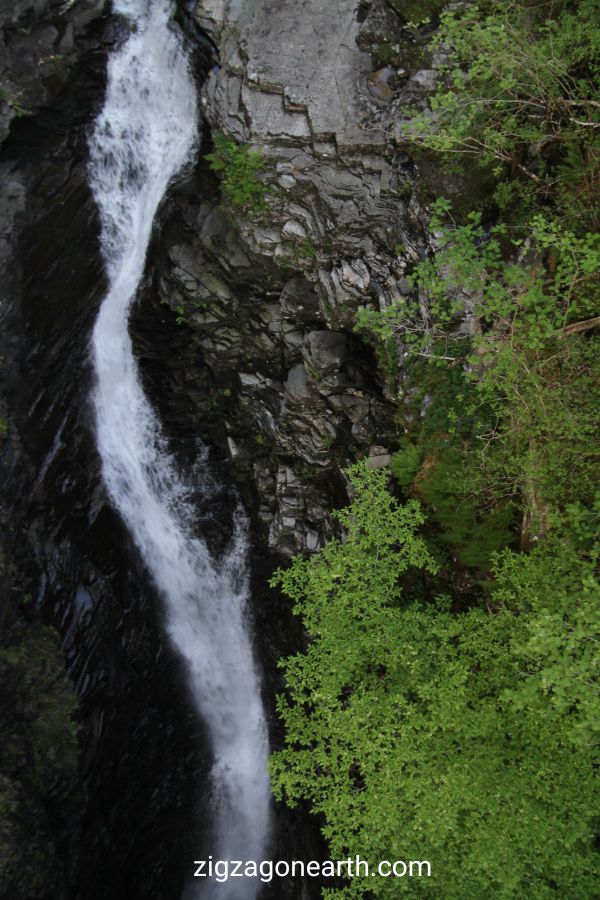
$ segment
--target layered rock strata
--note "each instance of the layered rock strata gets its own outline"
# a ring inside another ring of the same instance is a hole
[[[258,217],[214,203],[188,213],[188,237],[172,249],[160,294],[191,329],[190,339],[210,373],[207,383],[221,391],[220,419],[212,434],[225,447],[271,551],[287,554],[319,548],[333,530],[328,510],[345,497],[344,467],[353,459],[389,442],[394,432],[394,397],[381,366],[355,331],[356,313],[361,305],[382,309],[394,299],[410,293],[405,272],[426,250],[425,214],[414,187],[414,164],[390,138],[390,124],[402,96],[431,87],[422,71],[395,82],[375,69],[369,49],[402,20],[382,2],[375,3],[360,25],[354,0],[327,3],[256,0],[242,4],[220,0],[205,0],[197,5],[196,18],[221,48],[221,65],[214,68],[203,90],[203,113],[212,130],[262,153],[265,163],[266,207]]]

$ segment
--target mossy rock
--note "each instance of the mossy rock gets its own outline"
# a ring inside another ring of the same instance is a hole
[[[450,158],[441,158],[439,154],[423,150],[419,155],[420,182],[426,193],[427,199],[432,202],[441,196],[451,201],[453,214],[457,224],[464,224],[470,211],[487,209],[493,202],[493,195],[499,179],[493,172],[491,166],[478,164],[472,157],[454,155]]]
[[[404,21],[418,23],[426,19],[433,19],[438,16],[447,4],[446,0],[388,0],[390,6],[401,16]]]

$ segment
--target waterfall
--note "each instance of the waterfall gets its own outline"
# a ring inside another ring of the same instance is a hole
[[[107,492],[128,528],[163,599],[168,636],[185,662],[194,703],[208,730],[214,758],[211,793],[215,859],[264,859],[269,835],[270,793],[266,768],[267,732],[249,634],[246,608],[248,591],[246,527],[240,511],[231,545],[223,558],[215,559],[193,529],[194,512],[187,483],[169,450],[156,413],[145,396],[128,331],[129,312],[141,279],[155,214],[172,178],[190,161],[197,146],[198,112],[195,86],[181,39],[171,24],[172,0],[114,0],[114,11],[131,19],[132,32],[124,44],[109,55],[106,99],[90,138],[89,178],[101,219],[101,241],[109,285],[94,328],[91,348],[96,379],[93,395],[98,445]],[[254,879],[237,879],[235,885],[205,882],[204,896],[248,900],[256,897],[261,883]]]

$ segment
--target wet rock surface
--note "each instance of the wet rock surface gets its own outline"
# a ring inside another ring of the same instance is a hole
[[[93,26],[108,8],[108,0],[79,0],[75,3],[40,0],[34,3],[29,0],[6,0],[0,4],[0,141],[4,140],[14,119],[33,114],[50,105],[67,83],[71,72],[81,54],[94,46]]]

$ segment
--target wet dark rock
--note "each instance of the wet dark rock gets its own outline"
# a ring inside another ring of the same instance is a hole
[[[285,390],[287,397],[293,400],[309,400],[313,398],[314,393],[308,382],[305,366],[301,363],[292,367],[289,371],[285,386]]]
[[[386,448],[379,446],[372,446],[369,451],[369,455],[367,459],[367,466],[370,468],[386,468],[392,463],[392,456]]]
[[[14,119],[37,112],[41,107],[50,105],[66,84],[70,74],[88,40],[86,32],[91,24],[103,14],[108,6],[108,0],[79,0],[76,5],[58,4],[49,0],[34,2],[5,2],[0,5],[0,26],[2,38],[0,61],[1,92],[0,97],[0,142],[5,138]]]
[[[306,341],[307,357],[310,362],[319,373],[339,372],[343,366],[347,355],[348,339],[344,333],[329,331],[316,331],[308,334]]]
[[[313,284],[302,277],[295,277],[286,282],[280,296],[280,306],[282,315],[298,324],[306,324],[319,321],[321,317],[321,312],[318,295]]]

